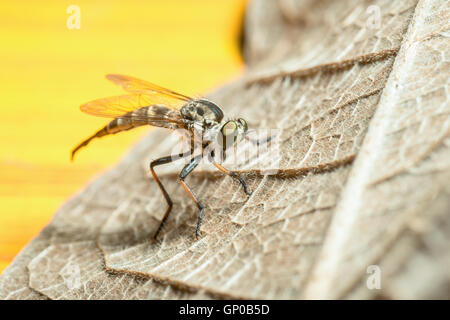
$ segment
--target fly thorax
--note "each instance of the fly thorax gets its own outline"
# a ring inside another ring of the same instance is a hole
[[[221,124],[219,123],[215,123],[215,124],[211,126],[206,130],[204,132],[203,136],[204,142],[211,143],[215,143],[217,139],[217,136],[220,130]]]
[[[204,99],[199,99],[188,102],[180,111],[183,116],[184,117],[192,121],[202,122],[208,127],[210,127],[221,121],[223,117],[223,113],[221,109],[214,103]]]

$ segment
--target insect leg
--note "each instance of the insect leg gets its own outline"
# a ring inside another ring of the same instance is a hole
[[[204,206],[198,199],[187,184],[184,181],[188,174],[194,170],[197,166],[201,160],[203,158],[200,156],[196,156],[198,157],[193,158],[190,163],[187,164],[182,170],[179,175],[180,181],[181,184],[190,197],[197,206],[200,211],[196,228],[196,232],[195,232],[197,239],[200,234],[200,228],[203,216],[204,210]]]
[[[150,170],[152,175],[154,179],[157,183],[168,205],[168,206],[161,222],[157,230],[154,235],[154,239],[156,239],[162,228],[168,216],[171,211],[173,204],[168,194],[154,170],[154,167],[160,165],[166,164],[187,156],[191,155],[191,151],[186,153],[178,155],[178,159],[171,156],[162,157],[151,162],[150,165]]]
[[[253,144],[258,146],[261,145],[269,143],[275,136],[275,135],[270,136],[258,139],[251,138],[247,133],[244,137],[245,139],[249,141]],[[254,130],[250,131],[249,129],[248,133],[254,132]]]
[[[216,162],[213,162],[214,166],[216,166],[218,169],[226,174],[231,177],[238,180],[241,184],[243,186],[244,190],[245,193],[250,196],[253,193],[248,190],[247,185],[244,179],[237,173],[233,171],[231,171],[223,167],[223,166]]]

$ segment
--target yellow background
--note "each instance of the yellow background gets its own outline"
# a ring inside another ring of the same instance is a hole
[[[79,142],[105,124],[109,120],[89,116],[80,112],[77,106],[90,100],[121,93],[120,89],[104,79],[106,73],[119,73],[135,76],[187,94],[206,92],[241,72],[243,67],[238,48],[237,39],[246,0],[82,1],[31,1],[0,1],[0,108],[1,112],[0,139],[0,273],[8,265],[21,248],[45,226],[60,205],[95,176],[119,160],[122,154],[149,129],[144,128],[97,140],[79,153],[74,164],[69,161],[70,150]],[[66,25],[68,17],[67,7],[73,4],[79,6],[81,13],[81,29],[69,30]]]

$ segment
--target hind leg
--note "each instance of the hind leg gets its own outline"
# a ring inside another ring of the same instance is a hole
[[[181,158],[187,157],[187,156],[191,155],[191,152],[187,152],[189,153],[179,154],[177,159],[175,159],[171,156],[162,157],[151,162],[150,165],[150,170],[152,175],[163,195],[168,205],[160,224],[157,230],[154,235],[154,239],[156,239],[169,215],[173,207],[173,203],[171,199],[166,190],[162,184],[154,169],[156,166],[170,163]]]

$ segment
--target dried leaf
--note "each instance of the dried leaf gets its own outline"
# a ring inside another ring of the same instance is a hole
[[[246,56],[252,67],[244,77],[210,95],[230,114],[245,117],[252,128],[276,128],[280,130],[280,170],[274,175],[262,175],[258,162],[241,170],[254,193],[248,199],[236,182],[204,166],[186,179],[207,206],[201,237],[198,241],[193,236],[198,212],[176,180],[180,164],[160,170],[163,182],[175,201],[173,211],[162,233],[162,242],[150,240],[167,205],[147,171],[149,159],[169,154],[175,141],[157,129],[141,141],[121,163],[63,206],[48,227],[26,247],[0,278],[0,297],[8,299],[46,298],[95,299],[263,298],[282,299],[315,298],[450,298],[450,224],[450,109],[448,89],[450,74],[449,55],[450,5],[448,1],[330,1],[260,0],[251,2],[247,16]],[[366,284],[370,265],[376,265],[381,271],[381,290],[369,290]],[[377,29],[368,23],[367,7],[377,5],[381,21]]]

